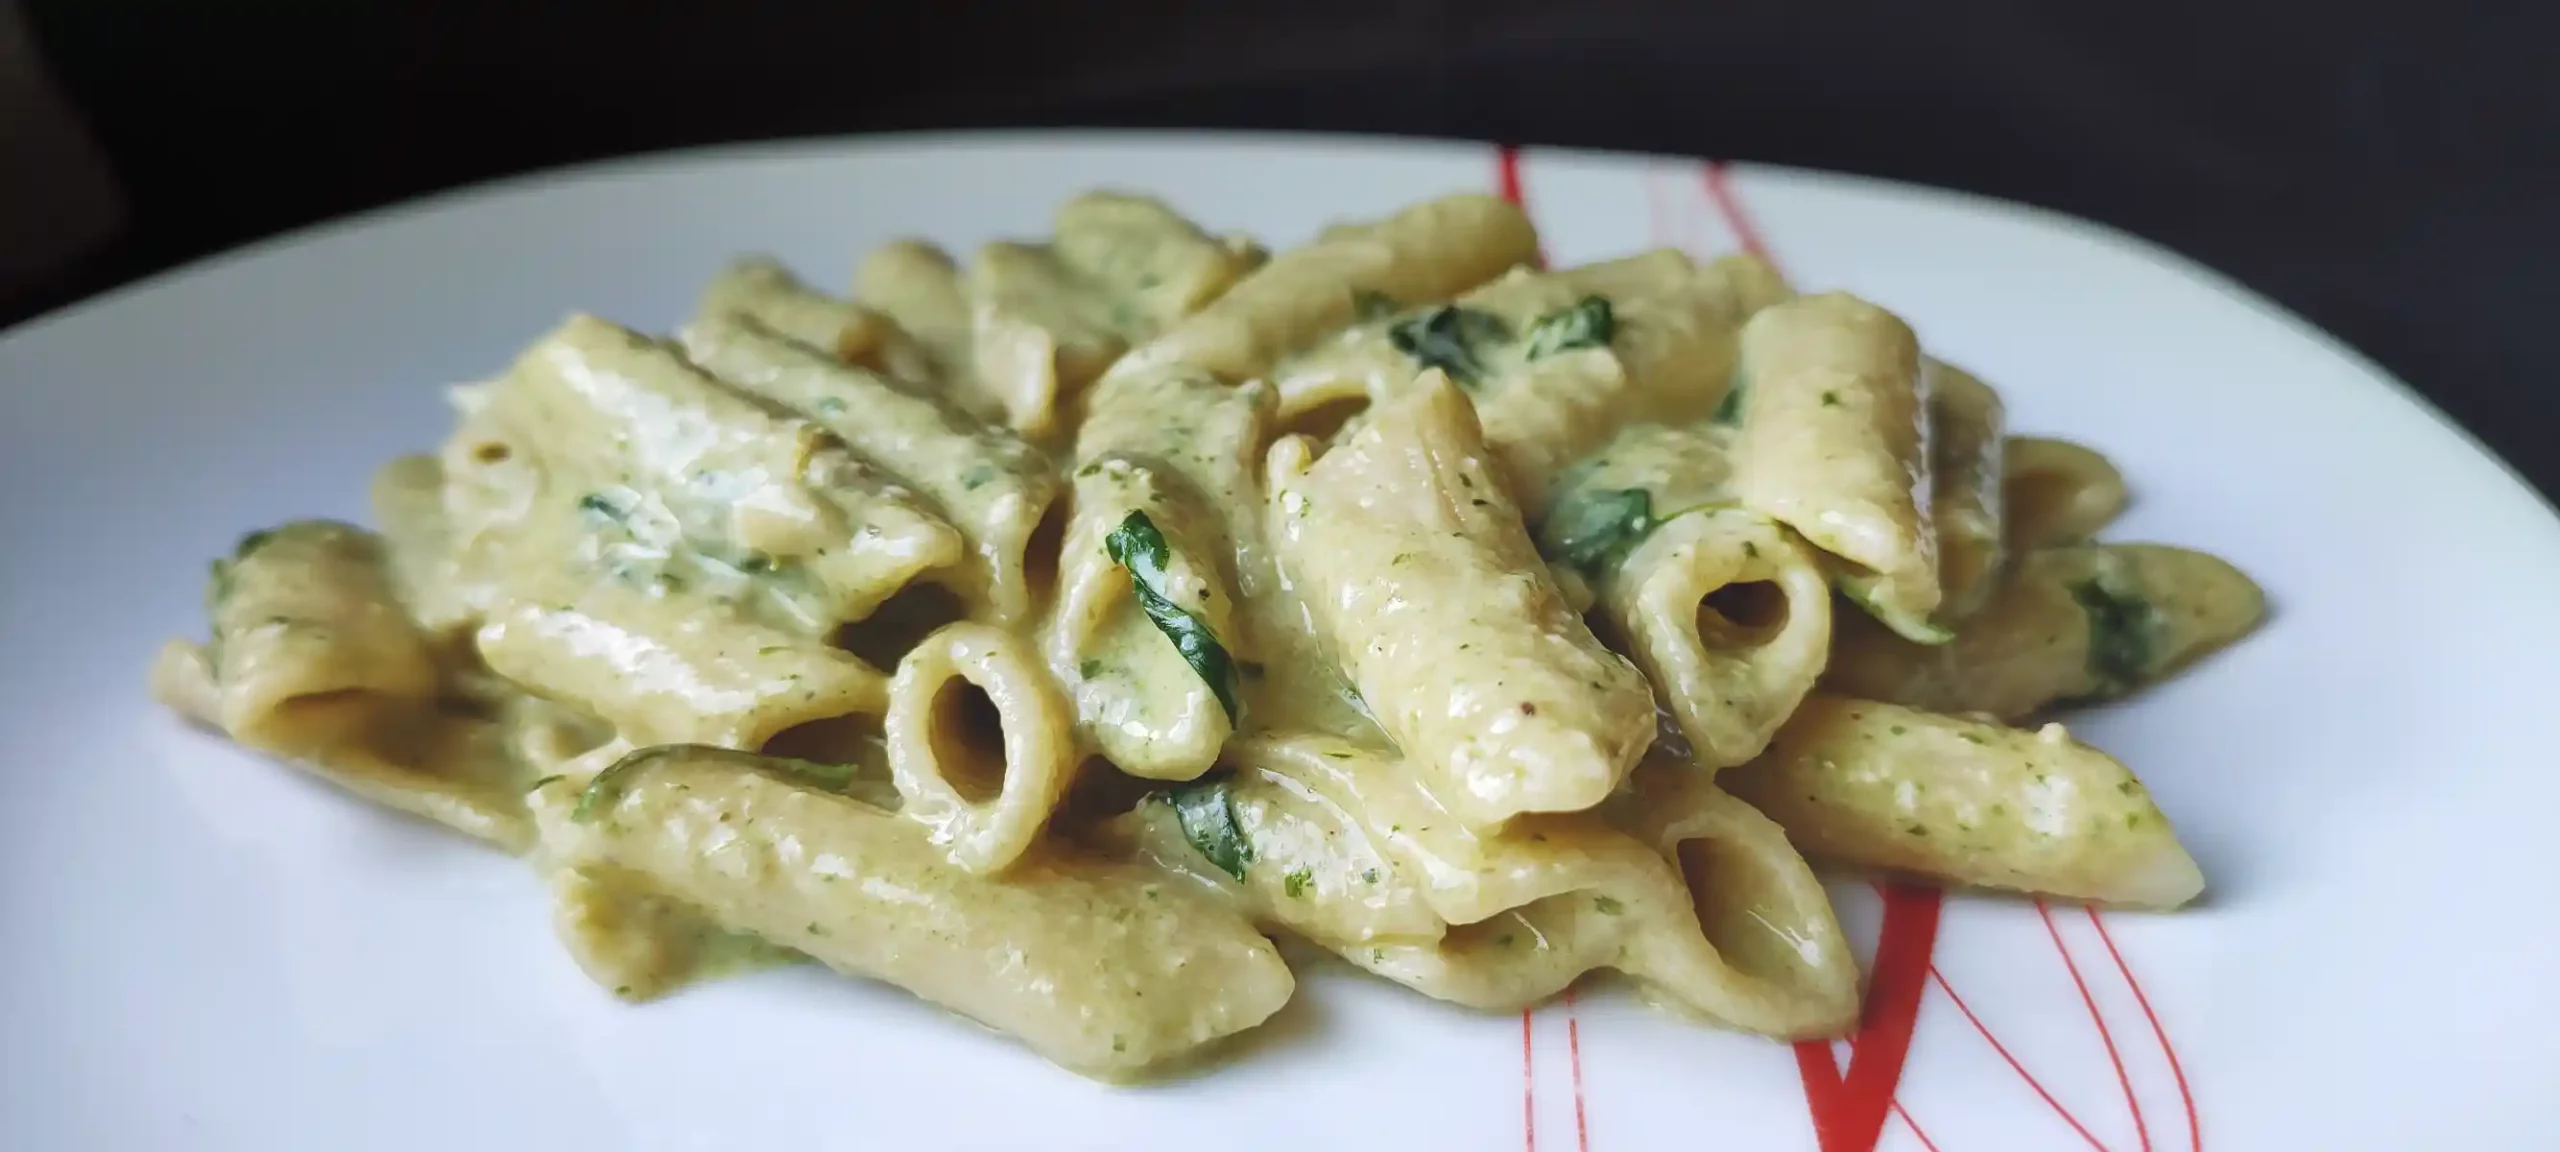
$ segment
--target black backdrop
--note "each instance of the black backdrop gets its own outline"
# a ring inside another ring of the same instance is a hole
[[[40,307],[275,230],[458,183],[588,158],[715,141],[927,127],[1087,125],[1299,128],[1440,135],[1758,159],[1931,182],[2053,206],[2141,233],[2215,265],[2344,337],[2426,392],[2551,492],[2560,491],[2560,444],[2552,441],[2560,242],[2560,9],[2530,0],[2443,4],[2088,4],[2062,0],[1703,2],[1699,0],[1302,0],[1284,4],[1165,0],[783,4],[261,2],[36,0],[28,5],[39,44],[109,152],[135,209],[133,234],[44,293]]]

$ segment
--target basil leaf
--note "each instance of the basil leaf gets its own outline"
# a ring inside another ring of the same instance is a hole
[[[1552,511],[1541,532],[1545,555],[1597,579],[1612,569],[1656,527],[1650,492],[1641,488],[1577,492]]]
[[[636,749],[596,774],[581,792],[570,814],[576,823],[590,823],[619,802],[636,774],[658,761],[687,756],[719,759],[793,783],[832,792],[841,790],[853,782],[857,768],[850,764],[830,764],[763,756],[705,745],[671,744]]]
[[[1246,866],[1255,858],[1250,844],[1239,828],[1228,789],[1222,780],[1181,789],[1162,794],[1173,809],[1186,839],[1202,857],[1238,881],[1245,880]]]
[[[1494,346],[1509,342],[1513,336],[1507,323],[1492,313],[1443,304],[1396,323],[1389,330],[1390,340],[1397,349],[1414,358],[1424,369],[1439,368],[1460,384],[1471,388],[1480,385],[1485,372],[1484,355]]]
[[[1592,295],[1569,307],[1541,318],[1534,324],[1529,332],[1527,358],[1532,361],[1570,350],[1607,346],[1614,334],[1614,318],[1611,304],[1604,296]]]
[[[1130,572],[1134,590],[1143,611],[1214,694],[1233,725],[1239,718],[1235,671],[1230,656],[1203,620],[1176,604],[1168,591],[1169,546],[1145,512],[1133,510],[1105,539],[1106,552],[1112,561]]]
[[[2118,587],[2104,579],[2092,579],[2071,585],[2071,594],[2087,615],[2089,627],[2088,669],[2107,692],[2127,691],[2151,673],[2157,658],[2160,623],[2156,609],[2138,593]]]

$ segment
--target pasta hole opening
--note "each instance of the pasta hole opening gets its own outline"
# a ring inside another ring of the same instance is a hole
[[[1026,587],[1034,604],[1046,603],[1056,590],[1069,515],[1067,500],[1053,500],[1026,540],[1022,561]]]
[[[1316,442],[1316,455],[1320,455],[1351,423],[1366,412],[1371,405],[1371,399],[1365,395],[1356,394],[1324,400],[1288,419],[1282,426],[1281,433],[1303,435]]]
[[[1675,849],[1681,877],[1690,895],[1702,933],[1729,965],[1748,975],[1785,984],[1797,984],[1815,967],[1816,940],[1794,927],[1801,921],[1796,911],[1768,898],[1768,894],[1784,890],[1784,882],[1746,845],[1710,838],[1683,840]]]
[[[314,752],[351,739],[374,737],[368,743],[393,745],[381,751],[392,751],[412,737],[422,737],[433,712],[427,709],[403,716],[396,710],[379,708],[385,699],[361,688],[341,688],[291,696],[276,703],[265,718],[256,723],[270,734],[270,739],[292,745],[274,750],[290,754]]]
[[[938,629],[967,617],[967,607],[956,593],[940,583],[920,581],[908,585],[879,605],[867,618],[840,626],[830,643],[857,656],[879,670],[892,670],[908,653]]]
[[[1792,615],[1786,591],[1774,581],[1749,581],[1727,584],[1705,595],[1697,609],[1697,625],[1701,637],[1712,648],[1754,648],[1771,642],[1785,629]]]
[[[990,696],[978,685],[955,676],[943,684],[932,701],[930,725],[932,752],[945,781],[963,801],[974,806],[992,803],[1002,794],[1007,763],[1002,713]]]

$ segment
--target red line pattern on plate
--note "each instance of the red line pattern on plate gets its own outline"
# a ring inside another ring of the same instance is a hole
[[[1738,196],[1731,187],[1725,162],[1707,161],[1703,170],[1703,184],[1708,198],[1725,221],[1742,249],[1747,252],[1775,264],[1761,235],[1742,206]]]
[[[2138,1141],[2143,1152],[2152,1152],[2146,1122],[2110,1029],[2088,988],[2050,913],[2048,901],[2038,898],[2035,905],[2102,1041],[2136,1125]]]
[[[1533,1055],[1533,1022],[1534,1008],[1524,1008],[1521,1013],[1522,1095],[1524,1146],[1527,1152],[1536,1152],[1536,1124],[1534,1062]]]
[[[1892,1113],[1900,1119],[1922,1146],[1925,1152],[1941,1152],[1938,1148],[1914,1120],[1900,1101],[1896,1100],[1892,1106]]]
[[[2195,1102],[2181,1064],[2165,1030],[2141,986],[2119,951],[2098,910],[2092,907],[2085,909],[2107,951],[2142,1010],[2164,1054],[2179,1093],[2189,1127],[2191,1152],[2201,1152],[2200,1124]]]
[[[1577,999],[1574,987],[1569,985],[1562,995],[1567,1017],[1568,1050],[1574,1101],[1574,1114],[1577,1152],[1589,1152],[1590,1145],[1586,1112],[1582,1064],[1580,1057]]]
[[[2090,1147],[2106,1152],[2105,1146],[2029,1072],[1988,1029],[1974,1013],[1937,968],[1932,966],[1929,974],[1972,1027],[2045,1103],[2049,1105]]]
[[[1860,1027],[1852,1042],[1850,1067],[1842,1072],[1827,1041],[1802,1041],[1794,1047],[1821,1152],[1871,1152],[1879,1140],[1908,1051],[1931,968],[1930,960],[1943,906],[1942,891],[1895,883],[1879,887],[1884,900],[1884,917]]]

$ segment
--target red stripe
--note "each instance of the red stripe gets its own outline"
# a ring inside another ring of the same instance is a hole
[[[1994,1050],[2026,1083],[2046,1103],[2085,1141],[2100,1152],[2106,1152],[2105,1147],[2021,1064],[1975,1015],[1938,970],[1932,967],[1930,974],[1957,1009]]]
[[[2053,921],[2046,900],[2037,899],[2036,906],[2101,1038],[2137,1127],[2138,1140],[2143,1152],[2150,1152],[2151,1146],[2144,1117],[2111,1033],[2056,926]]]
[[[1536,1152],[1536,1124],[1534,1094],[1533,1032],[1532,1025],[1534,1008],[1524,1008],[1521,1013],[1521,1045],[1522,1049],[1524,1148],[1529,1152]]]
[[[1703,176],[1706,193],[1733,233],[1738,243],[1746,252],[1775,264],[1767,246],[1730,185],[1726,165],[1720,161],[1708,161],[1704,168]]]
[[[1805,1041],[1796,1046],[1798,1063],[1821,1152],[1870,1152],[1879,1140],[1907,1054],[1927,980],[1944,896],[1936,889],[1897,884],[1878,888],[1884,897],[1884,919],[1861,1023],[1846,1074],[1838,1070],[1827,1041]]]
[[[1902,1104],[1897,1100],[1892,1107],[1893,1113],[1900,1118],[1927,1152],[1941,1152],[1938,1148],[1912,1118]]]
[[[1496,156],[1496,177],[1498,193],[1504,199],[1526,210],[1520,166],[1520,151],[1517,146],[1505,144],[1498,146]]]
[[[1579,1053],[1578,1018],[1576,994],[1573,986],[1569,985],[1562,995],[1568,1018],[1568,1046],[1574,1102],[1575,1129],[1577,1140],[1577,1152],[1589,1152],[1589,1141],[1584,1094],[1582,1065]]]
[[[2097,909],[2092,907],[2085,909],[2108,953],[2134,995],[2159,1043],[2168,1063],[2180,1095],[2190,1129],[2192,1152],[2201,1152],[2200,1125],[2196,1106],[2181,1064],[2163,1026],[2138,981],[2118,950]]]

